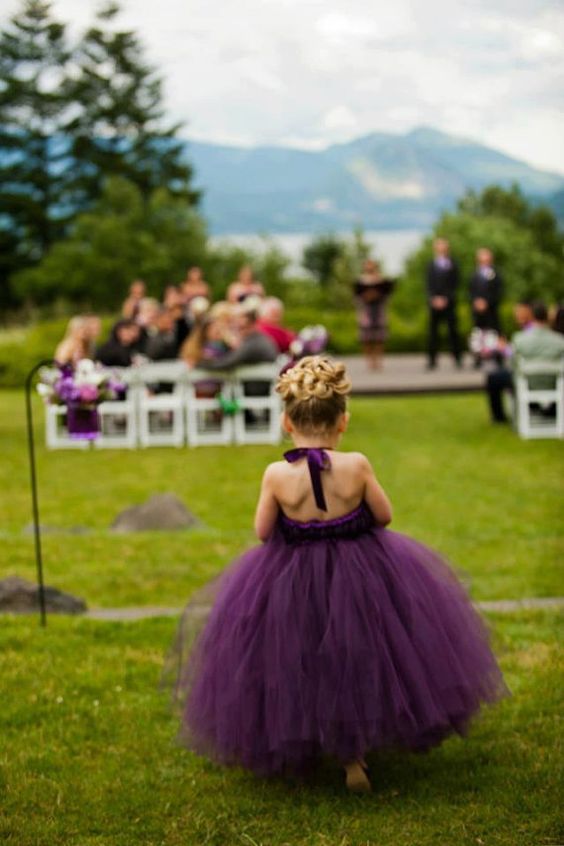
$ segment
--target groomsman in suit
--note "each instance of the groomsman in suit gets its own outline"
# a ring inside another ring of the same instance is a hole
[[[564,359],[564,337],[559,333],[553,331],[549,328],[547,308],[544,303],[538,302],[532,305],[521,303],[516,306],[515,317],[521,329],[512,338],[510,347],[505,349],[507,364],[489,373],[487,377],[486,387],[492,422],[497,423],[509,422],[503,404],[504,392],[512,392],[514,387],[513,372],[518,365],[518,358],[528,361],[560,361]],[[540,374],[529,377],[531,385],[540,389],[553,387],[554,376]],[[551,408],[543,412],[549,416],[553,413]]]
[[[427,297],[429,309],[429,326],[428,369],[435,369],[439,343],[439,328],[441,323],[446,322],[448,331],[450,349],[457,367],[461,367],[461,357],[460,344],[457,325],[456,304],[456,294],[459,278],[459,272],[457,264],[449,255],[449,242],[443,238],[436,238],[433,245],[434,259],[428,264],[426,279]]]
[[[479,248],[476,255],[476,269],[470,280],[470,299],[474,326],[480,329],[490,329],[500,332],[500,326],[498,310],[502,292],[502,278],[493,263],[493,255],[490,249]]]

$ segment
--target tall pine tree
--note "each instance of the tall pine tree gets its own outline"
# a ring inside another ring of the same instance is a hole
[[[9,285],[9,277],[16,269],[38,262],[52,243],[63,234],[68,213],[67,196],[67,147],[61,137],[67,112],[65,69],[69,57],[65,37],[65,27],[51,16],[50,3],[39,0],[24,0],[22,11],[12,18],[0,36],[0,302],[5,307],[15,304]]]
[[[173,195],[195,204],[199,195],[190,186],[192,170],[183,157],[183,144],[175,138],[180,126],[163,124],[162,81],[152,66],[145,61],[140,40],[134,32],[121,30],[115,26],[120,10],[118,4],[112,2],[99,12],[95,25],[86,32],[77,50],[77,73],[72,97],[79,106],[79,112],[69,126],[73,141],[72,150],[75,161],[76,187],[85,207],[100,195],[106,176],[122,176],[134,183],[146,199],[156,187],[165,187]]]

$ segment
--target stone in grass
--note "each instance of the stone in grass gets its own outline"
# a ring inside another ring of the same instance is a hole
[[[0,580],[0,612],[17,613],[26,613],[37,612],[39,608],[39,589],[37,584],[15,576],[11,576]],[[80,614],[87,610],[87,604],[81,599],[52,587],[45,586],[45,599],[47,612],[66,614]]]
[[[114,532],[125,532],[165,530],[167,531],[191,528],[199,524],[198,520],[174,494],[165,493],[153,495],[145,503],[128,508],[118,514],[111,527]]]

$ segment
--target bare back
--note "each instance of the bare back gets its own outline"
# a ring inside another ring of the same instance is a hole
[[[291,463],[282,460],[271,465],[272,483],[272,492],[283,512],[291,519],[307,522],[313,520],[330,520],[346,515],[359,506],[365,496],[366,485],[364,468],[367,462],[366,458],[359,453],[346,453],[327,450],[330,461],[329,467],[321,471],[321,483],[327,507],[326,511],[321,509],[316,503],[307,458]]]

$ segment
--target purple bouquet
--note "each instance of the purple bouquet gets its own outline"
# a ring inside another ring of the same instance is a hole
[[[71,437],[91,440],[99,434],[99,423],[97,407],[101,402],[123,398],[127,387],[120,382],[109,372],[88,359],[81,359],[74,368],[69,365],[62,365],[54,372],[47,371],[42,374],[42,380],[36,388],[46,403],[67,406],[67,427]]]

